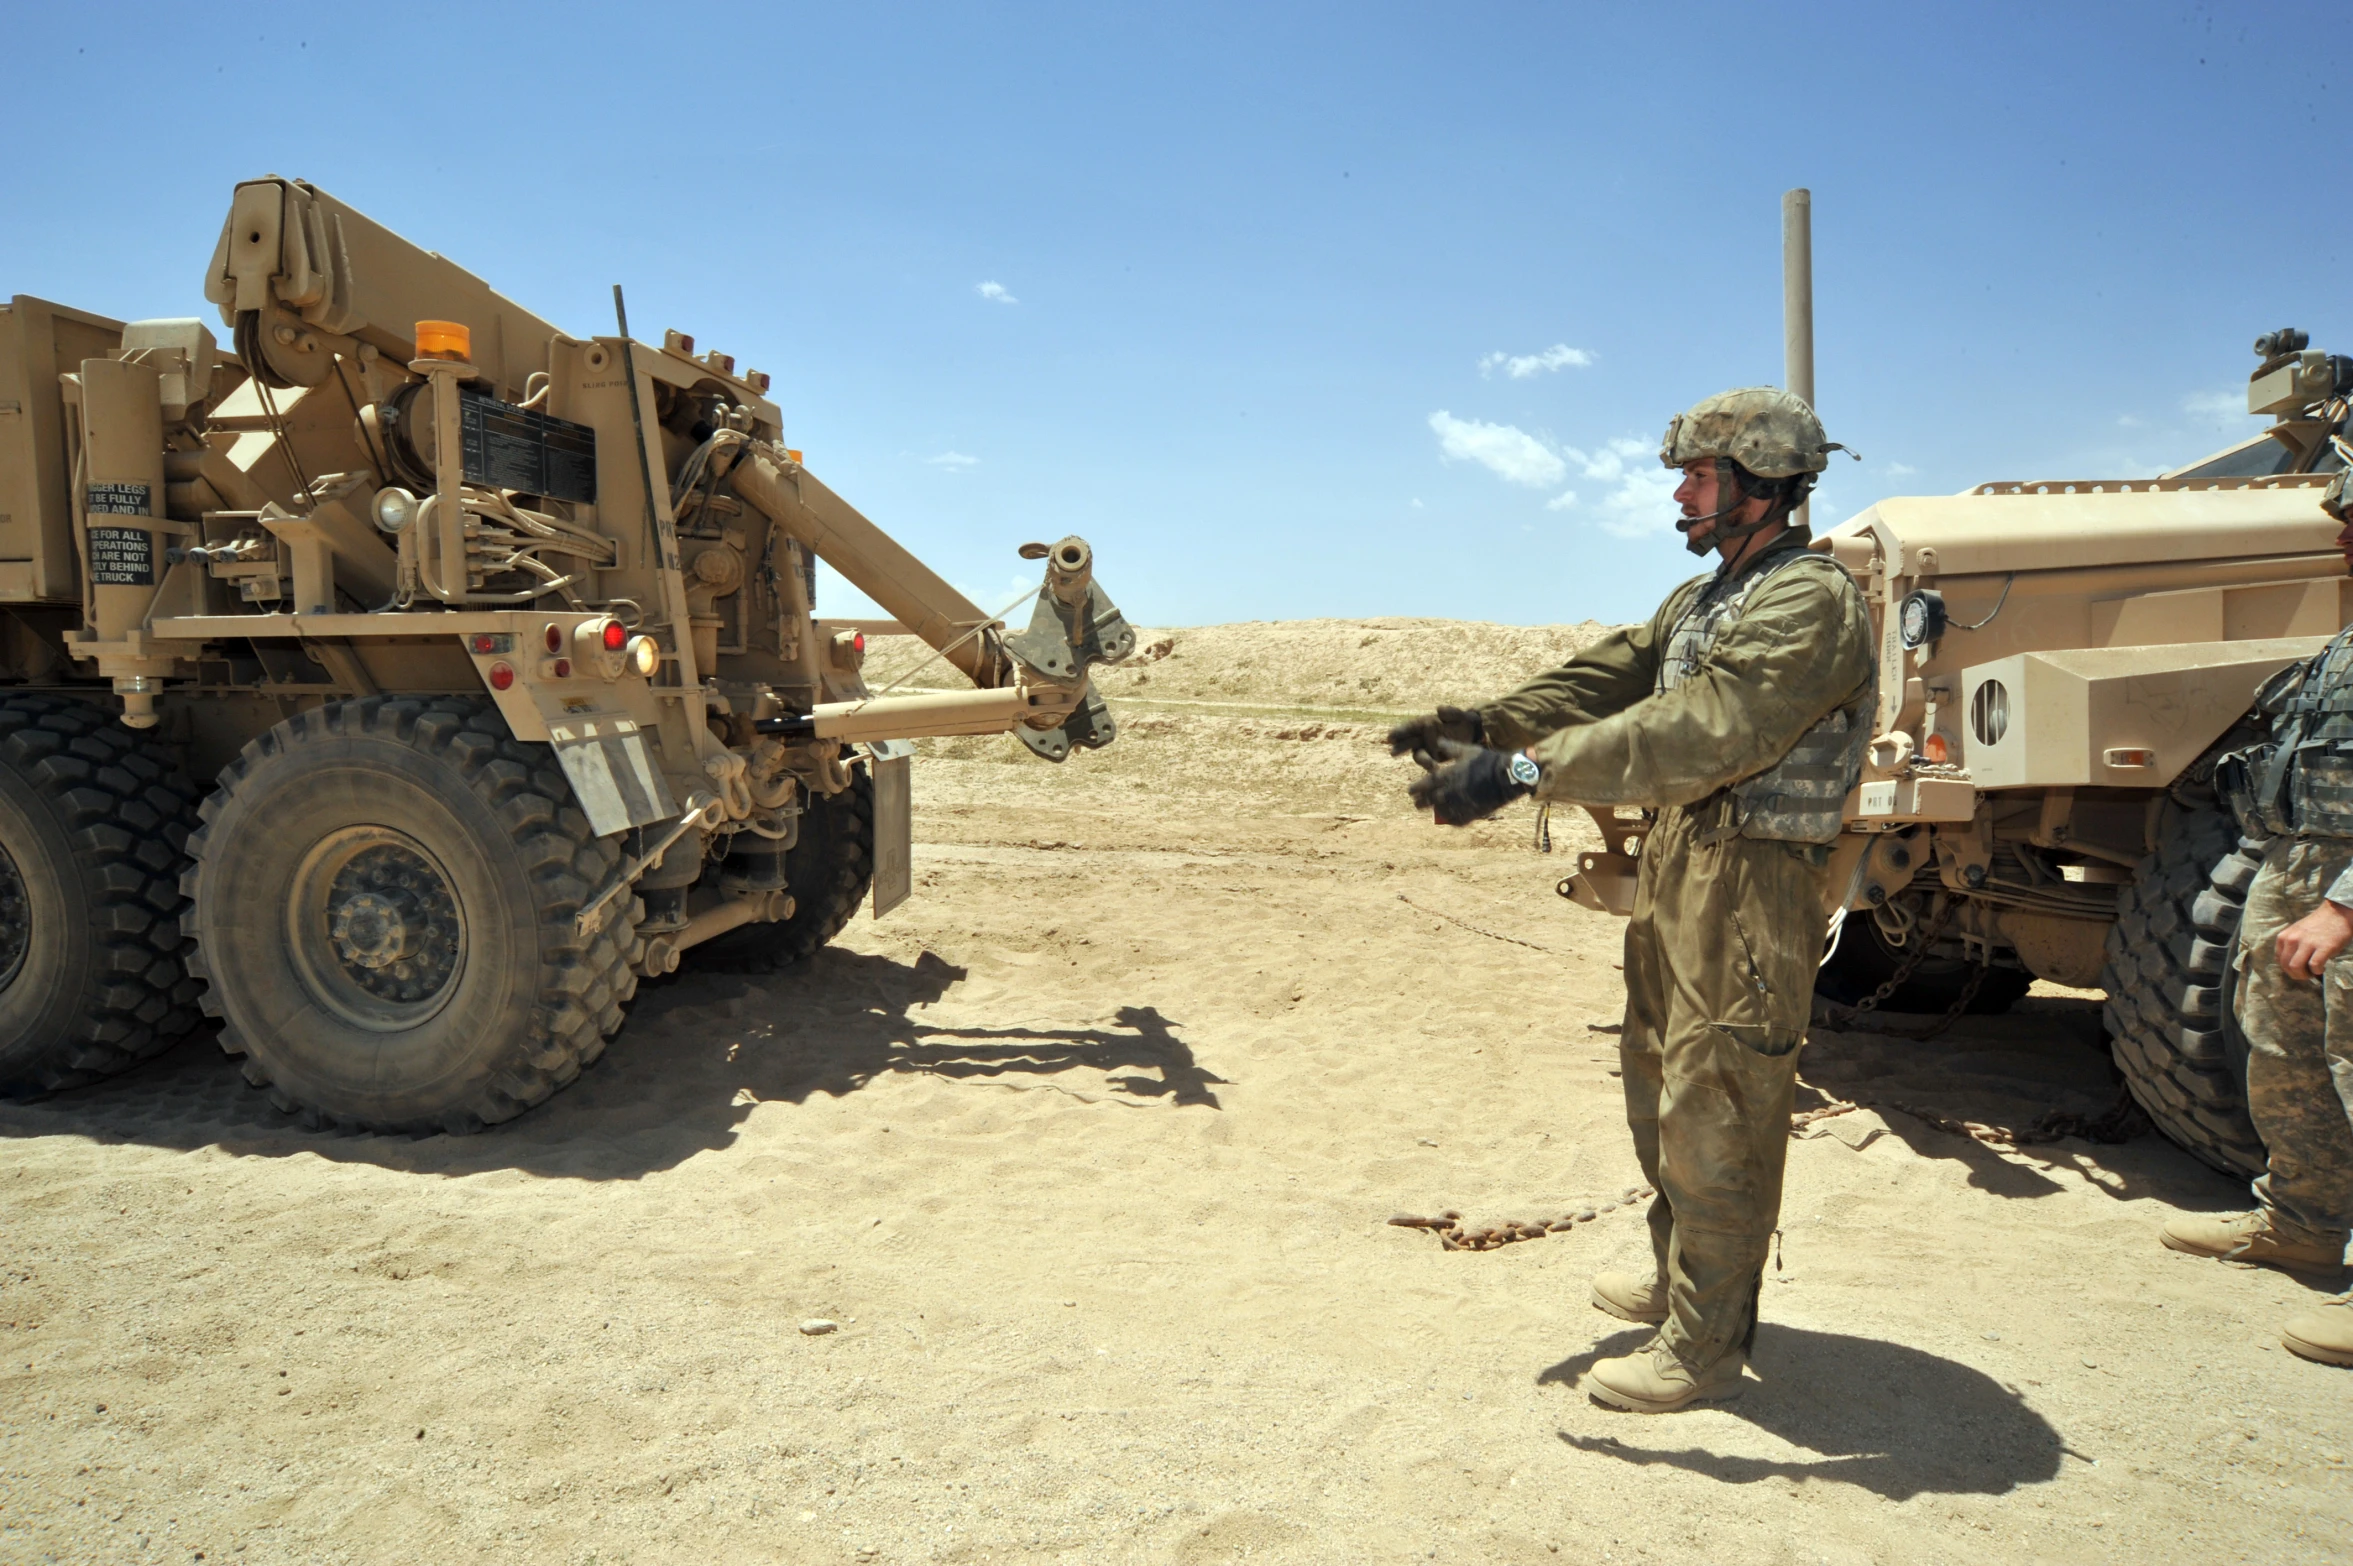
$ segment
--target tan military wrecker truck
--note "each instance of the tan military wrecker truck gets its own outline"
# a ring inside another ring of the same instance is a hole
[[[1880,649],[1876,734],[1834,858],[1832,884],[1847,902],[1816,991],[1825,1000],[1907,1012],[2006,1009],[2037,979],[2104,991],[2110,1047],[2133,1095],[2168,1136],[2219,1169],[2259,1172],[2264,1152],[2244,1107],[2245,1046],[2232,1020],[2233,943],[2257,860],[2212,787],[2216,757],[2257,737],[2247,721],[2256,690],[2273,672],[2316,651],[2353,616],[2353,587],[2320,496],[2343,462],[2353,359],[2314,351],[2293,329],[2260,338],[2247,407],[2275,420],[2262,435],[2159,478],[1987,482],[1959,495],[1885,498],[1815,541],[1848,569],[1871,603]],[[1592,908],[1629,912],[1642,817],[1596,810],[1605,847],[1585,855],[1564,890]]]
[[[803,957],[840,931],[871,885],[878,914],[909,891],[908,739],[1009,731],[1050,761],[1114,738],[1089,667],[1125,656],[1133,640],[1078,538],[1021,548],[1045,576],[1027,625],[1013,630],[973,605],[820,482],[787,445],[768,377],[673,331],[661,346],[564,332],[307,183],[273,177],[239,184],[203,282],[235,351],[196,319],[119,322],[20,295],[0,311],[0,1092],[46,1092],[125,1069],[214,1017],[249,1078],[313,1122],[416,1131],[477,1129],[539,1103],[601,1054],[640,978],[694,964],[763,971]],[[862,628],[814,617],[816,560],[825,559],[973,682],[969,693],[875,694],[862,682]]]

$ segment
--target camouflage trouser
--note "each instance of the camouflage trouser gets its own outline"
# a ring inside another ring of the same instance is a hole
[[[1627,1004],[1621,1047],[1628,1120],[1641,1168],[1658,1193],[1648,1216],[1659,1272],[1668,1282],[1670,1315],[1660,1330],[1665,1343],[1689,1366],[1709,1366],[1746,1339],[1781,1198],[1796,1067],[1824,937],[1825,870],[1794,846],[1732,837],[1698,842],[1691,814],[1667,809],[1645,843],[1625,949]]]
[[[2353,947],[2327,964],[2322,982],[2290,980],[2280,969],[2274,944],[2281,930],[2316,909],[2328,888],[2353,858],[2353,841],[2273,839],[2249,894],[2242,930],[2237,1015],[2250,1047],[2246,1082],[2250,1115],[2268,1150],[2268,1171],[2253,1183],[2255,1196],[2283,1237],[2342,1247],[2353,1224]]]

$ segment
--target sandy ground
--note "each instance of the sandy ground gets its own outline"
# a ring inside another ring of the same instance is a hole
[[[1590,1272],[1647,1254],[1633,1210],[1491,1253],[1450,1253],[1387,1216],[1451,1205],[1484,1219],[1601,1205],[1635,1181],[1614,1077],[1618,926],[1551,895],[1584,831],[1533,854],[1528,813],[1443,835],[1410,814],[1376,734],[1382,709],[1483,694],[1596,634],[1403,621],[1323,622],[1147,633],[1158,655],[1113,676],[1122,742],[1052,769],[1002,739],[933,743],[917,771],[917,898],[793,974],[764,983],[689,974],[643,992],[625,1034],[579,1085],[506,1129],[470,1139],[321,1138],[276,1117],[204,1039],[115,1084],[0,1112],[0,1560],[15,1561],[1948,1561],[2317,1561],[2353,1554],[2353,1376],[2289,1357],[2276,1330],[2314,1292],[2288,1279],[2166,1253],[2154,1235],[2170,1211],[2232,1209],[2244,1194],[2157,1138],[2002,1154],[1899,1113],[1844,1116],[1792,1147],[1783,1241],[1743,1402],[1659,1419],[1606,1412],[1575,1389],[1582,1370],[1640,1337],[1585,1303]],[[2106,1105],[2114,1091],[2088,998],[2042,993],[1931,1045],[1825,1032],[1807,1047],[1801,1105],[1858,1092],[1994,1122]]]

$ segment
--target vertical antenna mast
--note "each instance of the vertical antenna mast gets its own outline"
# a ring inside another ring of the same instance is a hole
[[[1784,310],[1785,387],[1819,413],[1815,393],[1810,189],[1799,188],[1786,191],[1782,199]],[[1810,506],[1801,505],[1793,515],[1798,526],[1808,525]]]

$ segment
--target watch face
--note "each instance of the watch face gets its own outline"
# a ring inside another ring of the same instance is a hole
[[[1539,766],[1524,754],[1514,754],[1510,762],[1510,773],[1515,782],[1533,787],[1539,780],[1541,775]]]

